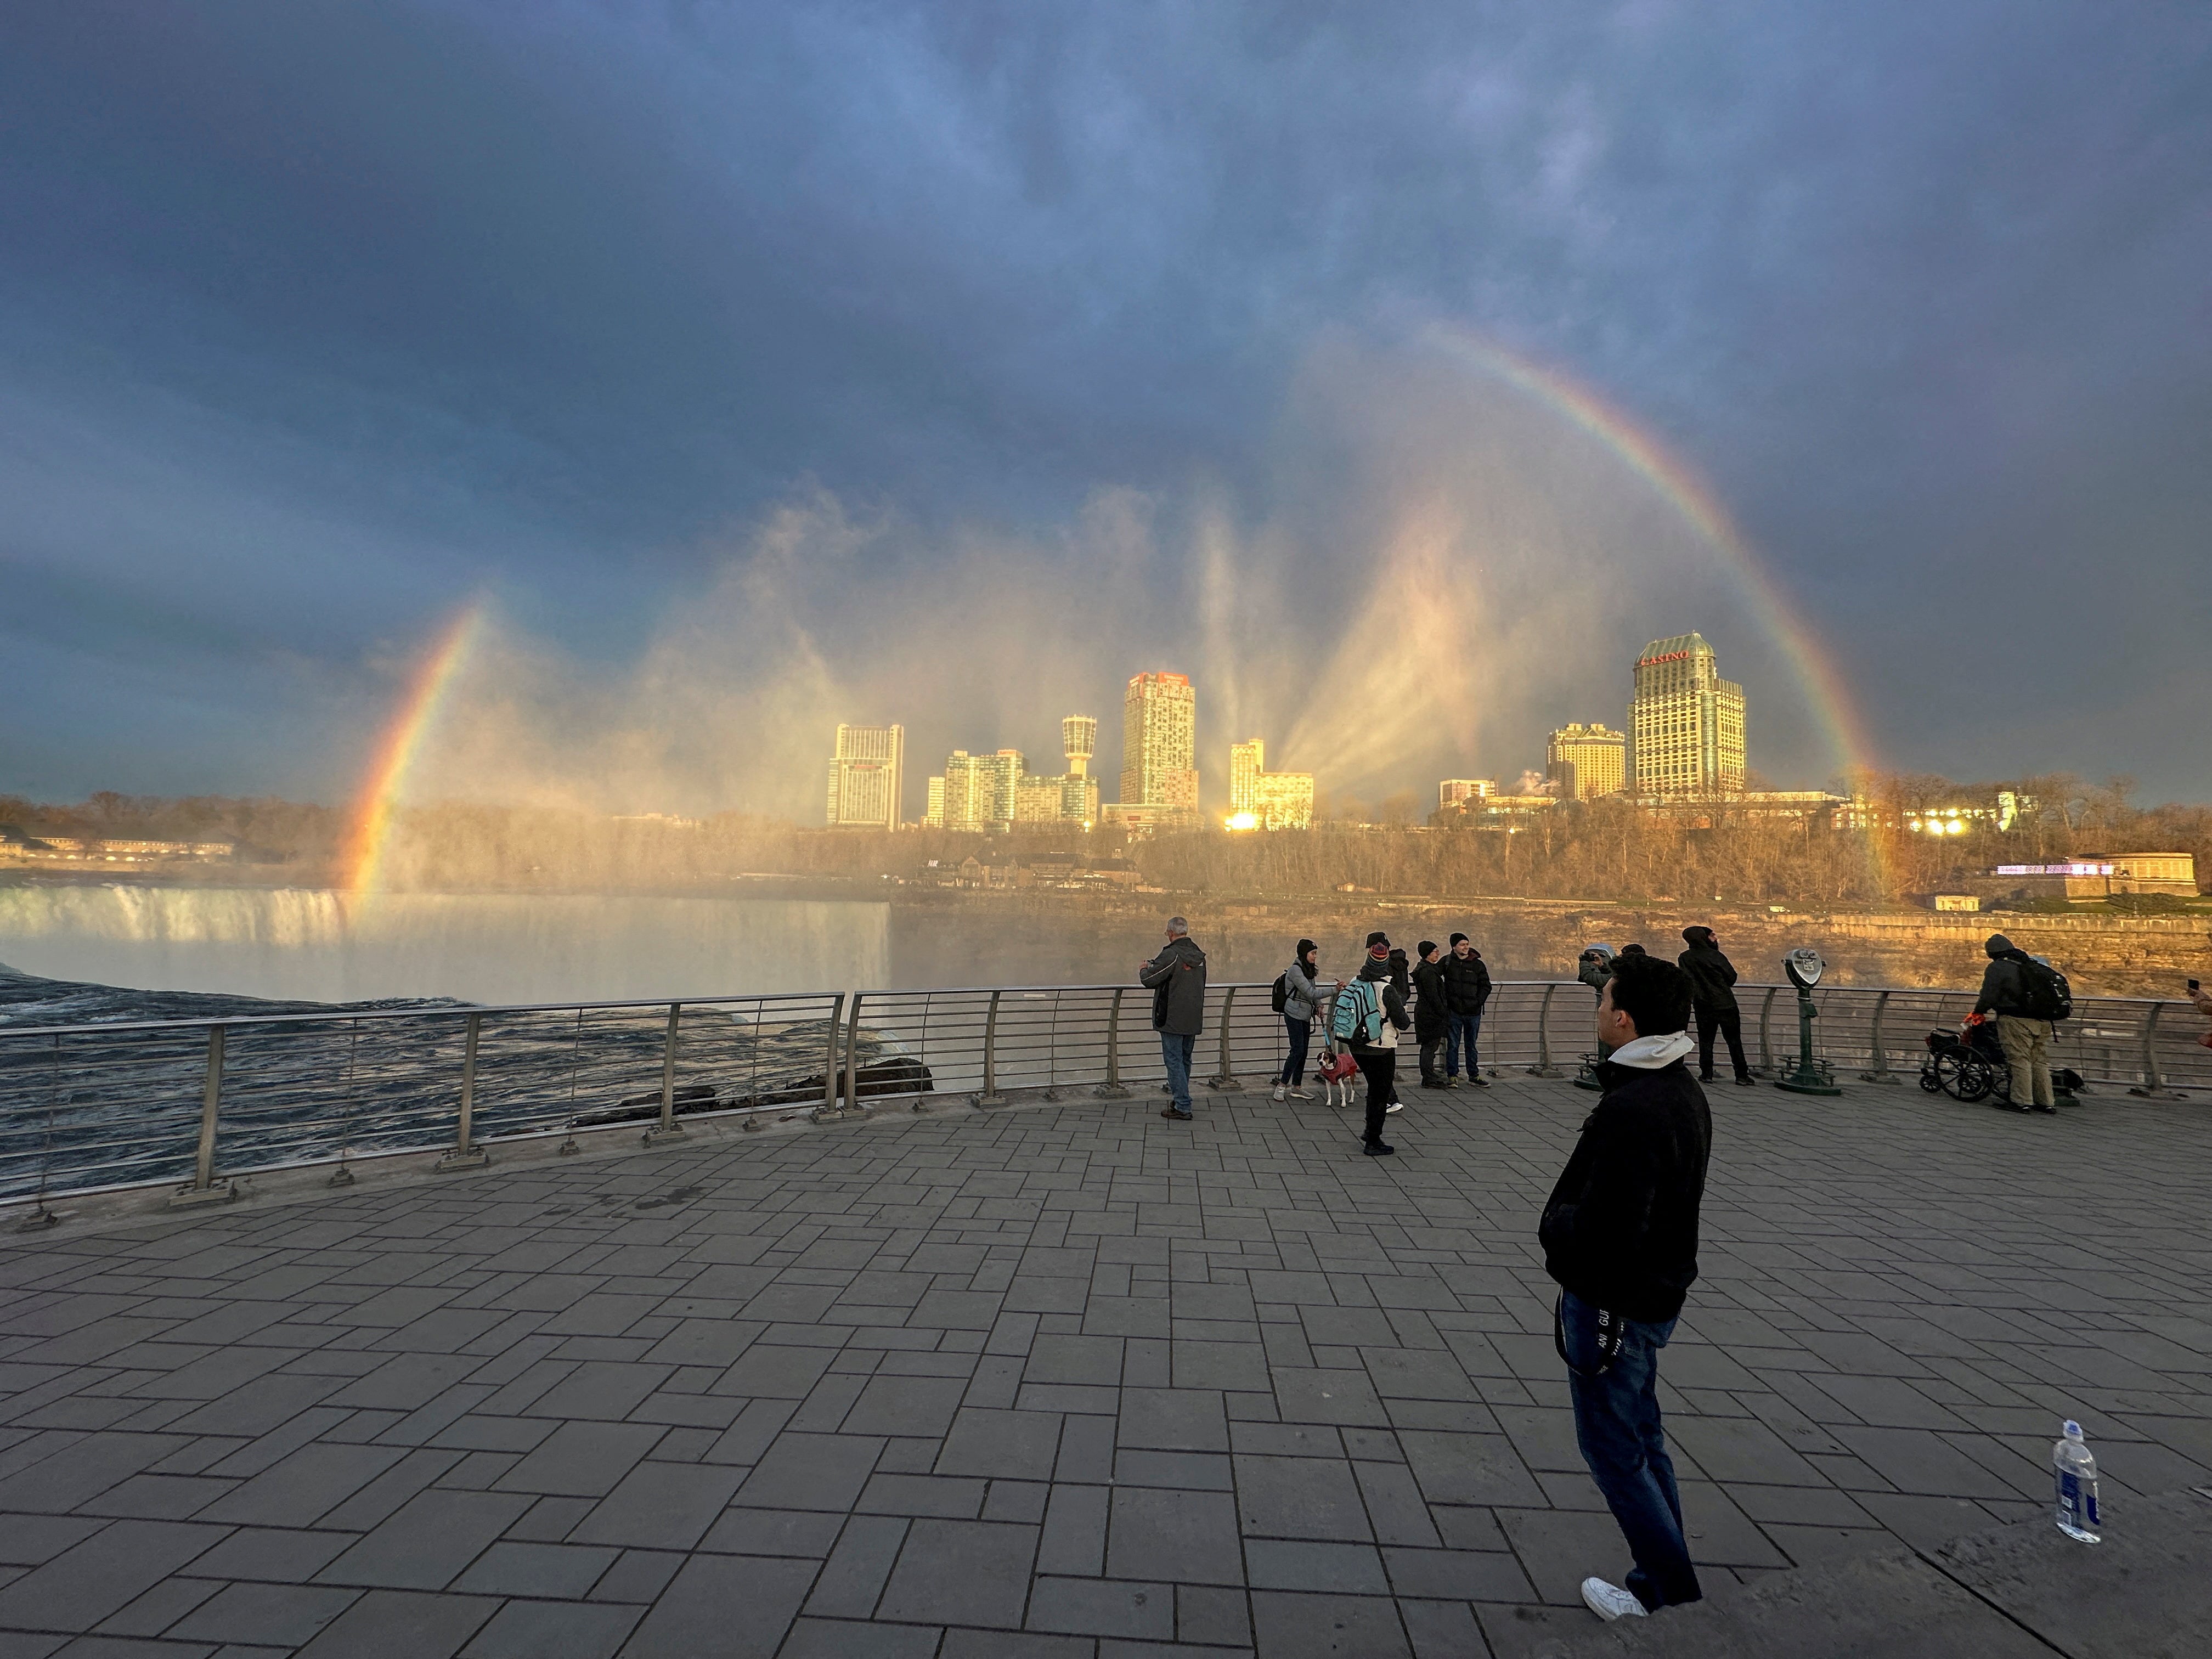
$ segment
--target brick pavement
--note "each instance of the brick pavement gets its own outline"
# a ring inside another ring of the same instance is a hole
[[[1518,1655],[1589,1621],[1574,1599],[1581,1575],[1626,1571],[1625,1552],[1576,1455],[1532,1226],[1590,1097],[1518,1078],[1480,1095],[1413,1092],[1389,1163],[1358,1157],[1346,1121],[1322,1108],[1205,1099],[1194,1125],[1165,1124],[1149,1099],[970,1110],[726,1139],[13,1243],[0,1258],[0,1659],[161,1656],[837,1656]],[[1904,1540],[1922,1546],[2035,1512],[2058,1419],[2080,1417],[2104,1463],[2111,1524],[2124,1528],[2130,1496],[2203,1482],[2212,1464],[2212,1114],[2103,1093],[2050,1121],[1865,1086],[1830,1102],[1721,1087],[1703,1278],[1662,1370],[1686,1506],[1709,1588]]]

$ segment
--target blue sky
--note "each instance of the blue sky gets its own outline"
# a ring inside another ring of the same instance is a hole
[[[1706,476],[1855,684],[1883,761],[1966,775],[2130,772],[2154,798],[2212,799],[2212,12],[2174,4],[1062,5],[26,4],[0,17],[0,790],[345,793],[413,652],[469,595],[489,592],[509,645],[475,696],[538,729],[533,765],[558,766],[553,707],[635,744],[652,678],[718,677],[698,722],[796,722],[771,769],[704,769],[664,745],[670,805],[805,805],[819,721],[904,715],[918,750],[1047,744],[1036,708],[1081,699],[1110,718],[1126,672],[1240,659],[1215,705],[1283,748],[1306,704],[1359,684],[1485,699],[1480,718],[1357,763],[1358,788],[1428,787],[1438,770],[1514,774],[1554,720],[1620,717],[1622,643],[1701,625],[1753,692],[1753,761],[1781,782],[1820,782],[1828,758],[1787,666],[1668,526],[1640,531],[1632,483],[1493,389],[1442,386],[1425,342],[1466,328],[1595,386]],[[1588,638],[1498,586],[1459,632],[1362,628],[1358,662],[1328,641],[1406,498],[1488,478],[1436,558],[1387,567],[1407,615],[1430,585],[1477,586],[1559,500],[1574,580],[1604,597]],[[1588,663],[1585,690],[1507,672],[1545,633]],[[824,694],[763,712],[745,695],[803,659]],[[1422,678],[1453,652],[1498,659],[1490,679]],[[773,550],[794,514],[837,544]],[[1240,624],[1221,573],[1270,599]],[[735,606],[726,636],[692,622],[711,603]],[[1108,563],[1128,602],[1097,603]]]

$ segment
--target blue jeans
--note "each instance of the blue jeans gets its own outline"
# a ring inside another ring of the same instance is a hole
[[[1472,1014],[1451,1014],[1447,1017],[1445,1067],[1446,1076],[1455,1078],[1459,1075],[1459,1060],[1463,1040],[1467,1060],[1468,1074],[1472,1078],[1480,1076],[1477,1044],[1482,1015],[1478,1012]]]
[[[1288,1041],[1288,1057],[1275,1080],[1278,1085],[1288,1087],[1302,1087],[1310,1044],[1312,1022],[1309,1019],[1296,1018],[1286,1015],[1285,1018]]]
[[[1191,1110],[1190,1072],[1197,1039],[1195,1035],[1180,1035],[1162,1031],[1161,1036],[1164,1058],[1175,1107],[1186,1114]]]
[[[1636,1565],[1625,1583],[1649,1610],[1701,1599],[1702,1593],[1688,1553],[1674,1473],[1666,1449],[1656,1389],[1658,1350],[1668,1340],[1675,1324],[1626,1322],[1626,1339],[1619,1355],[1601,1376],[1587,1375],[1596,1367],[1595,1310],[1570,1292],[1563,1297],[1562,1324],[1578,1445],[1590,1472],[1629,1545]]]

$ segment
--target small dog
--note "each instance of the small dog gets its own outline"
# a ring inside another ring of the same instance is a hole
[[[1324,1103],[1334,1109],[1352,1105],[1354,1085],[1359,1076],[1358,1063],[1347,1051],[1324,1050],[1316,1074],[1322,1085]]]

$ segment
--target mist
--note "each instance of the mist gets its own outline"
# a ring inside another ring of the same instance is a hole
[[[906,812],[919,817],[925,781],[951,750],[1023,749],[1033,771],[1059,770],[1058,720],[1071,712],[1099,717],[1103,797],[1117,795],[1122,685],[1139,670],[1182,671],[1197,684],[1204,801],[1224,803],[1229,743],[1261,736],[1271,769],[1307,770],[1335,798],[1432,797],[1439,776],[1516,776],[1542,763],[1544,732],[1565,720],[1624,721],[1633,654],[1646,640],[1697,629],[1716,644],[1724,672],[1747,684],[1752,765],[1775,781],[1821,784],[1837,766],[1789,662],[1761,630],[1724,556],[1607,445],[1521,388],[1491,376],[1430,337],[1386,349],[1328,340],[1310,352],[1280,400],[1262,473],[1241,489],[1198,469],[1172,494],[1100,482],[1069,522],[1019,535],[979,524],[933,531],[889,499],[860,500],[804,483],[757,522],[729,527],[701,550],[708,574],[670,605],[646,647],[626,664],[593,662],[523,628],[499,602],[406,784],[409,799],[503,800],[611,812],[750,811],[815,821],[835,724],[901,722],[907,727]]]

